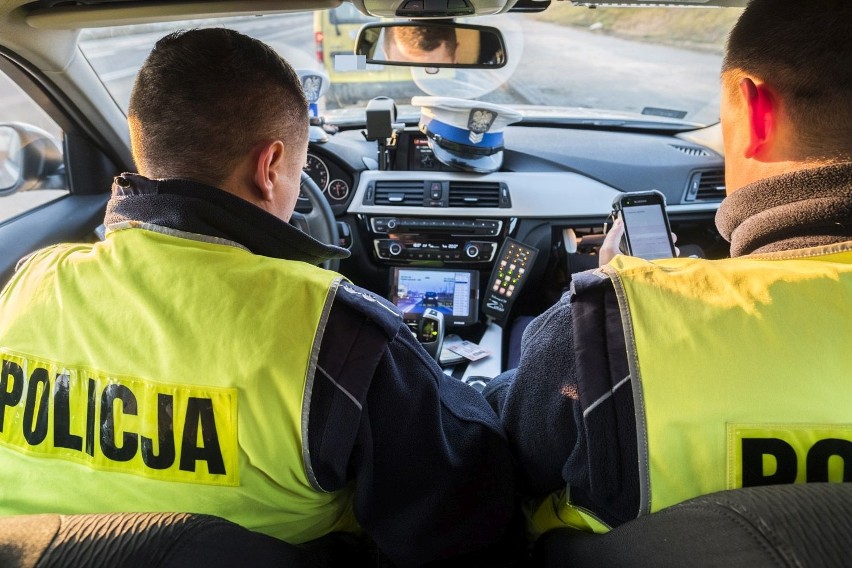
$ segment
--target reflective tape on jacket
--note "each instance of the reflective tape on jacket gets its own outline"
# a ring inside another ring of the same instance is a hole
[[[258,256],[230,243],[211,242],[145,229],[129,228],[110,232],[105,241],[94,244],[62,245],[45,249],[30,257],[0,296],[0,514],[135,511],[188,511],[221,515],[244,526],[293,542],[303,542],[335,530],[354,529],[349,492],[323,493],[306,464],[309,399],[319,345],[340,276],[307,264]]]

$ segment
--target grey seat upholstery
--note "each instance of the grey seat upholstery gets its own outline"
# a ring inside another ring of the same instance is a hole
[[[722,567],[726,568],[781,567],[852,567],[852,483],[834,484],[815,483],[802,485],[779,485],[723,491],[700,497],[626,523],[604,535],[593,535],[565,529],[547,533],[537,543],[533,558],[536,566],[581,568],[590,567]]]
[[[288,544],[269,536],[254,532],[221,518],[207,515],[182,513],[118,513],[72,515],[44,514],[0,518],[0,566],[7,568],[60,568],[152,567],[165,568],[195,566],[210,568],[245,566],[309,567],[335,565],[334,553],[339,544],[332,536],[326,546],[308,549]]]

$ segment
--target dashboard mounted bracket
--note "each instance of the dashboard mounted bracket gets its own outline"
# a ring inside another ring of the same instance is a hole
[[[397,110],[393,99],[386,97],[376,97],[368,102],[366,110],[366,129],[363,133],[366,140],[371,141],[376,141],[378,146],[378,161],[380,170],[389,170],[392,162],[392,153],[396,150],[399,132],[404,128],[404,124],[396,123]]]

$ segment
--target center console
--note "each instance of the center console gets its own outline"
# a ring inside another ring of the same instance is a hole
[[[465,362],[461,378],[471,375],[499,374],[502,355],[502,330],[496,326],[485,326],[480,317],[481,293],[492,270],[498,252],[509,231],[510,219],[486,217],[430,217],[391,214],[364,217],[374,260],[378,265],[388,268],[388,297],[400,310],[406,323],[417,334],[423,313],[433,310],[441,312],[449,346],[455,341],[471,341],[482,346],[492,354],[479,361],[467,361],[444,348],[439,362],[451,373],[454,364]]]
[[[370,218],[370,228],[373,235],[373,246],[376,257],[379,261],[410,263],[420,261],[438,261],[443,263],[486,264],[493,261],[497,248],[498,241],[503,232],[503,220],[468,218],[435,219],[412,217],[381,217]]]
[[[388,297],[402,312],[403,318],[421,342],[434,347],[433,357],[454,375],[499,374],[502,357],[502,330],[499,325],[488,325],[480,316],[481,294],[494,267],[498,252],[515,225],[515,219],[511,217],[512,201],[508,184],[500,178],[470,175],[447,166],[436,159],[424,135],[415,128],[397,128],[392,119],[394,114],[377,103],[374,115],[384,128],[370,128],[369,113],[366,140],[378,140],[378,170],[362,172],[350,212],[358,215],[360,241],[366,246],[379,275],[388,273]],[[460,348],[455,342],[463,342],[465,347],[481,345],[490,356],[480,357],[481,352],[458,353]],[[442,349],[440,337],[446,331],[449,346],[457,356]]]
[[[458,377],[463,380],[470,376],[494,377],[501,372],[502,348],[502,329],[496,325],[483,327],[479,320],[480,291],[479,286],[481,275],[478,270],[447,268],[434,268],[402,266],[390,268],[390,299],[402,312],[404,320],[427,351],[450,373],[454,371],[454,366],[463,363],[462,372]],[[471,340],[490,355],[481,359],[466,360],[465,356],[452,351],[452,347],[442,348],[444,340],[450,345]]]

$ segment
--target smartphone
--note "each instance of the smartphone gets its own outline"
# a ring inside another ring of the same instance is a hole
[[[670,258],[675,256],[675,249],[665,208],[665,197],[661,192],[655,190],[619,194],[613,201],[613,209],[622,219],[624,226],[623,248],[626,254],[650,260],[662,258]]]

